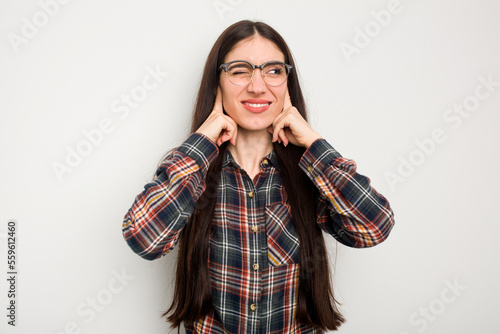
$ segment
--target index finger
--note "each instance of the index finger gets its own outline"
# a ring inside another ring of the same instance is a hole
[[[214,110],[218,111],[222,113],[223,111],[222,94],[220,87],[220,85],[217,89],[217,93],[216,98],[214,104],[213,110]]]
[[[288,87],[287,90],[285,94],[285,98],[283,110],[286,110],[293,106],[292,105],[291,99],[290,97]]]

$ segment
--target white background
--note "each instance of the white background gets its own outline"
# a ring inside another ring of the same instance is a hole
[[[330,252],[337,255],[334,280],[336,293],[348,321],[338,333],[412,334],[417,333],[498,333],[500,329],[499,242],[500,235],[498,201],[500,76],[499,1],[402,0],[382,27],[373,13],[388,9],[389,1],[259,1],[241,0],[201,1],[70,1],[55,8],[52,1],[0,1],[1,121],[0,207],[2,271],[6,272],[6,225],[10,218],[18,221],[17,327],[7,326],[7,281],[0,280],[1,332],[31,334],[81,333],[116,334],[168,333],[168,326],[160,315],[171,302],[176,252],[152,262],[141,259],[130,250],[121,236],[121,221],[134,199],[151,178],[162,155],[187,137],[190,116],[204,61],[217,36],[229,25],[241,19],[263,20],[282,33],[295,56],[309,108],[311,125],[346,157],[356,160],[359,172],[370,177],[375,188],[389,199],[396,215],[396,225],[387,241],[373,249],[349,249],[328,238]],[[149,69],[166,73],[128,115],[112,111],[123,94],[138,93]],[[58,178],[53,166],[66,164],[68,152],[79,147],[88,154]],[[96,129],[107,118],[111,128],[94,145],[85,147],[85,131]],[[466,103],[471,111],[461,115],[448,109]],[[52,16],[44,15],[43,3],[52,3]],[[341,50],[349,44],[358,51],[349,55]],[[489,91],[479,78],[495,82]],[[430,142],[435,131],[442,132],[437,141]],[[364,41],[359,32],[368,30],[369,36]],[[36,23],[34,31],[25,26]]]

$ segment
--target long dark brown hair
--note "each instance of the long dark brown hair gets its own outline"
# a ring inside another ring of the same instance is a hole
[[[318,198],[318,190],[303,171],[299,168],[299,161],[306,148],[296,146],[290,143],[286,148],[281,144],[273,143],[274,149],[278,157],[279,169],[288,198],[294,223],[298,236],[300,246],[299,265],[299,282],[296,311],[296,318],[300,323],[309,324],[322,330],[336,330],[345,320],[338,310],[331,283],[330,269],[325,244],[321,230],[316,222],[316,201],[312,198]],[[211,311],[212,294],[211,281],[209,274],[208,263],[209,240],[212,229],[211,222],[214,211],[223,157],[227,146],[227,142],[219,146],[219,155],[209,167],[206,178],[206,189],[197,202],[195,209],[184,229],[180,240],[174,296],[170,308],[163,314],[173,326],[179,327],[182,322],[189,325],[201,319]],[[288,87],[292,103],[307,121],[306,107],[299,83],[296,69],[290,50],[282,37],[271,27],[264,23],[245,20],[236,23],[227,28],[216,41],[209,54],[204,69],[191,123],[191,132],[195,132],[203,123],[212,111],[220,78],[218,69],[227,54],[240,41],[258,35],[273,42],[285,56],[285,62],[294,67],[288,78]]]

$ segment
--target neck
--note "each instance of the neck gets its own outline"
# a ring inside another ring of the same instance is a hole
[[[260,163],[261,159],[269,154],[273,149],[271,134],[267,132],[267,129],[259,130],[248,130],[238,127],[238,131],[236,141],[236,145],[229,144],[228,148],[239,166],[245,170],[252,178],[260,171]]]

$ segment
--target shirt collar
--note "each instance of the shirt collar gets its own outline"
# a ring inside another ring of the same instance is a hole
[[[266,165],[266,160],[268,166],[273,166],[277,169],[279,169],[278,158],[276,153],[273,149],[268,155],[261,160],[261,166],[262,164]],[[224,154],[224,158],[223,162],[222,167],[231,166],[241,169],[241,167],[239,166],[230,152],[229,149],[226,149]]]

